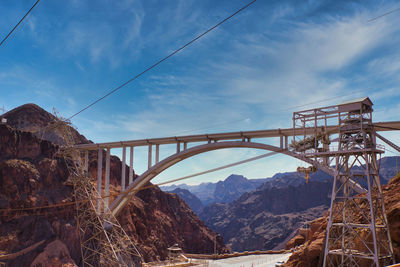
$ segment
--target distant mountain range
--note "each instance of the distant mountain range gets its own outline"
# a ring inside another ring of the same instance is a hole
[[[187,189],[177,188],[173,189],[175,190],[170,191],[170,193],[174,193],[176,194],[187,203],[190,208],[197,214],[201,214],[200,213],[203,209],[203,205],[199,198],[198,198],[188,190]]]
[[[279,173],[270,178],[264,179],[248,179],[239,175],[232,175],[223,181],[215,183],[206,183],[194,186],[184,185],[173,185],[168,188],[186,187],[185,194],[176,191],[180,197],[192,208],[194,195],[203,197],[204,208],[195,211],[207,226],[221,234],[226,242],[235,251],[281,248],[291,234],[306,222],[324,215],[328,211],[333,178],[320,170],[311,174],[309,182],[305,183],[304,174],[296,172]],[[397,172],[397,160],[400,165],[400,157],[385,157],[380,160],[380,171],[382,184],[386,184]],[[192,196],[186,191],[191,191]],[[213,203],[207,205],[204,203]],[[164,187],[163,190],[169,189]]]
[[[265,182],[268,179],[248,179],[241,175],[232,174],[224,180],[216,183],[202,183],[198,185],[191,185],[183,184],[167,186],[162,186],[161,189],[167,192],[174,192],[175,189],[179,188],[188,190],[200,200],[203,206],[207,206],[214,203],[229,203],[235,200],[243,194],[243,193],[252,191]],[[179,196],[186,201],[185,196],[181,195]],[[191,207],[191,203],[187,202],[190,207]]]
[[[290,177],[284,176],[293,180],[299,180],[296,185],[291,185],[275,187],[269,185],[268,182],[261,186],[256,190],[243,194],[240,198],[233,202],[228,204],[214,204],[204,208],[202,212],[199,216],[209,227],[222,235],[225,241],[234,251],[257,250],[264,250],[276,248],[293,232],[306,222],[321,216],[325,213],[329,206],[332,183],[328,180],[322,181],[311,181],[306,184],[302,182],[304,178],[296,176]]]

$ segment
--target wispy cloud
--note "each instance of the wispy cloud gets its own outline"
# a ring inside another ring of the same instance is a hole
[[[395,119],[398,113],[400,57],[400,25],[399,16],[392,14],[371,22],[366,21],[396,7],[397,2],[355,1],[261,1],[158,67],[73,119],[81,131],[95,142],[144,138],[210,132],[290,127],[293,109],[334,104],[347,98],[368,94],[376,105],[375,118],[380,120]],[[9,52],[0,63],[1,96],[11,98],[15,107],[23,101],[36,102],[48,109],[55,105],[62,113],[73,114],[86,104],[112,89],[197,35],[239,7],[241,1],[153,1],[123,0],[119,1],[99,0],[96,5],[76,0],[50,2],[40,7],[28,20],[13,42],[16,47],[8,46]],[[254,154],[248,150],[226,150],[188,161],[187,170],[202,170],[215,163],[228,163]],[[255,163],[239,170],[257,177],[268,176],[279,169],[285,169],[286,159],[281,157],[268,159],[272,166]],[[14,8],[0,8],[0,28],[5,29],[5,20],[13,21],[20,10],[19,5],[6,3]],[[139,152],[138,157],[147,157]]]

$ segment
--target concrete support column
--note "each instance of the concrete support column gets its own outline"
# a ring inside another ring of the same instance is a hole
[[[87,149],[85,152],[84,169],[85,172],[88,173],[89,165],[89,152]]]
[[[122,162],[121,179],[121,191],[123,191],[125,190],[126,174],[126,148],[125,145],[122,149]]]
[[[283,137],[284,136],[280,135],[280,148],[283,148]]]
[[[134,155],[134,147],[132,147],[134,146],[130,147],[130,155],[129,172],[129,185],[131,185],[133,181],[133,163],[134,157],[133,159]]]
[[[99,199],[97,201],[97,212],[100,213],[101,211],[101,205],[102,187],[102,162],[103,152],[102,148],[99,148],[98,150],[97,169],[97,190]]]
[[[104,212],[107,212],[109,205],[109,191],[110,173],[110,148],[107,148],[106,156],[106,160],[105,181],[105,203]]]
[[[155,163],[157,164],[159,161],[159,144],[157,144],[156,147],[156,154]]]
[[[152,165],[152,146],[150,143],[148,146],[148,169],[150,169]]]
[[[288,136],[285,136],[285,149],[288,149]]]
[[[179,153],[181,148],[180,142],[177,142],[177,153]]]
[[[184,148],[182,149],[186,150],[187,148],[187,142],[184,142]]]

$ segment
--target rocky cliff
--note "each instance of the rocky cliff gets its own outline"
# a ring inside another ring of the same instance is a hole
[[[328,213],[325,213],[325,216],[316,219],[310,223],[309,229],[301,229],[297,235],[287,243],[286,248],[289,249],[298,246],[298,248],[289,259],[285,266],[307,267],[310,266],[322,266],[324,242],[325,242],[326,229],[328,220]],[[389,229],[395,254],[396,262],[400,262],[400,195],[398,192],[400,185],[400,175],[398,177],[391,179],[387,185],[383,186],[383,191],[387,216],[389,225]]]
[[[73,200],[73,188],[66,184],[69,175],[64,160],[56,155],[58,146],[52,142],[40,139],[35,129],[34,133],[17,130],[6,125],[0,125],[0,265],[5,262],[7,266],[60,266],[63,264],[80,265],[80,242],[75,220],[75,207],[67,203]],[[119,217],[120,223],[138,246],[146,261],[166,258],[168,247],[176,243],[189,253],[209,253],[213,252],[216,233],[207,228],[181,199],[175,194],[165,193],[156,188],[152,188],[139,192]],[[112,157],[111,168],[111,180],[113,187],[117,186],[117,181],[121,171],[121,161],[116,157]],[[217,238],[217,250],[221,252],[228,251],[221,238]],[[47,118],[45,111],[35,109],[31,117]],[[90,160],[90,172],[94,172],[97,164],[94,154]],[[38,209],[34,207],[61,204],[61,207]],[[21,114],[30,113],[32,109],[17,109]],[[45,113],[39,115],[35,112]]]
[[[320,216],[327,210],[329,202],[329,196],[331,189],[331,183],[327,181],[323,182],[313,181],[306,184],[302,184],[298,186],[274,187],[260,188],[254,191],[244,194],[238,199],[230,204],[216,204],[206,207],[200,215],[200,218],[211,228],[221,234],[234,251],[254,250],[271,249],[279,247],[291,234],[306,222],[314,219]]]

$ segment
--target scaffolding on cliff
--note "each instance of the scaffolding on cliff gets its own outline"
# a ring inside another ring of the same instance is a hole
[[[69,176],[68,183],[72,184],[74,189],[74,195],[76,206],[76,222],[79,233],[81,248],[82,259],[80,265],[93,267],[98,266],[141,266],[142,256],[135,245],[108,208],[97,210],[96,206],[100,203],[102,207],[107,207],[91,181],[85,167],[82,163],[82,156],[79,150],[72,147],[75,143],[75,139],[70,122],[58,116],[55,111],[57,119],[47,126],[43,134],[47,131],[57,132],[64,140],[65,144],[59,148],[58,155],[64,158],[69,172]]]

